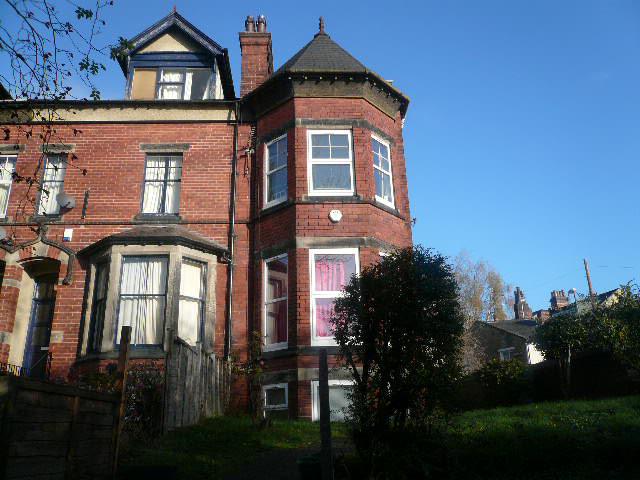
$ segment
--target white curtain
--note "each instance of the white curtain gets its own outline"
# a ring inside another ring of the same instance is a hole
[[[157,213],[161,212],[162,202],[162,194],[165,171],[165,161],[164,157],[159,157],[155,158],[147,158],[146,162],[143,207],[143,213]]]
[[[159,98],[164,99],[182,99],[183,85],[160,85]],[[161,82],[180,83],[184,84],[184,73],[177,71],[169,71],[163,70],[161,76]]]
[[[166,290],[167,278],[167,258],[159,258],[123,257],[122,275],[120,286],[120,298],[118,328],[115,342],[120,342],[120,327],[126,325],[132,327],[131,344],[143,344],[156,345],[162,343],[165,315]]]
[[[194,345],[198,342],[200,326],[202,323],[202,306],[204,293],[203,276],[203,265],[193,262],[183,262],[181,268],[180,291],[179,316],[178,323],[178,336],[190,345]]]
[[[57,199],[58,194],[62,192],[64,179],[66,170],[66,164],[61,154],[57,156],[49,156],[46,160],[41,194],[40,207],[40,214],[57,214],[60,209]]]
[[[178,213],[179,209],[180,188],[181,170],[181,158],[177,157],[169,157],[169,170],[167,178],[166,192],[165,196],[166,198],[165,213]]]

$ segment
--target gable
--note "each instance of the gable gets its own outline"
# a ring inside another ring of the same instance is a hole
[[[168,52],[186,52],[197,53],[204,52],[203,48],[195,42],[179,32],[168,32],[160,36],[138,51],[137,53]]]

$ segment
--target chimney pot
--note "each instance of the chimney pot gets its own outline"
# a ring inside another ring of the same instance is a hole
[[[254,18],[253,16],[247,16],[245,23],[245,31],[250,33],[256,31],[256,27],[255,23]]]
[[[267,24],[266,17],[263,15],[259,15],[257,21],[257,30],[259,33],[263,33],[267,31]]]

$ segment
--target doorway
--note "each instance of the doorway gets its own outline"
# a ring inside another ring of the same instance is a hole
[[[55,285],[57,281],[57,275],[49,274],[34,278],[34,288],[29,325],[24,354],[23,366],[26,370],[26,374],[33,378],[45,378],[48,372],[49,362],[49,347],[55,302]]]

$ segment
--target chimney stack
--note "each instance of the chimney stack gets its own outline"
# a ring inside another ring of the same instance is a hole
[[[245,31],[239,34],[242,59],[241,78],[240,96],[244,96],[256,88],[269,78],[273,72],[273,63],[271,33],[267,32],[267,21],[265,15],[259,15],[256,21],[253,16],[247,16],[245,23]]]
[[[560,310],[565,307],[569,305],[568,297],[564,290],[555,291],[555,290],[551,292],[551,297],[550,302],[551,306],[551,310],[555,311]]]

